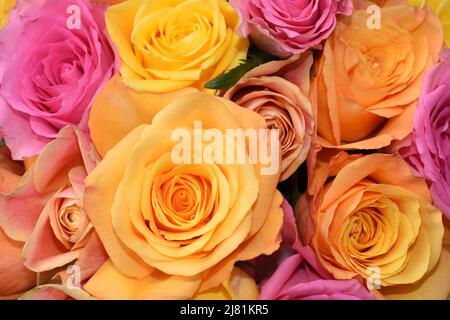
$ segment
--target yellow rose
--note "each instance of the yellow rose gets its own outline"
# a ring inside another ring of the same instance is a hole
[[[440,18],[444,28],[444,39],[447,47],[450,47],[450,0],[409,0],[410,4],[420,7],[429,6]]]
[[[0,28],[1,30],[4,26],[5,27],[9,20],[9,16],[11,11],[15,6],[16,4],[16,0],[0,0]]]
[[[239,23],[238,17],[226,0],[129,0],[110,7],[106,13],[106,22],[109,34],[117,48],[121,61],[121,67],[120,71],[125,83],[132,88],[139,91],[154,92],[167,92],[190,86],[202,89],[205,83],[238,64],[241,59],[245,58],[248,46],[248,41],[237,36],[235,31]]]
[[[259,296],[259,292],[256,284],[253,278],[236,266],[232,272],[230,278],[218,286],[196,295],[191,299],[196,300],[257,300]],[[88,292],[76,287],[68,287],[64,285],[51,283],[51,284],[39,285],[20,296],[20,300],[76,300],[98,300],[87,293]],[[0,237],[1,235],[1,228],[0,230]]]
[[[109,81],[95,101],[91,113],[99,115],[110,110],[117,116],[113,126],[101,126],[101,117],[94,116],[90,121],[89,126],[96,145],[101,145],[103,159],[86,180],[85,209],[110,258],[85,285],[85,290],[96,298],[105,299],[157,299],[192,298],[224,283],[229,279],[235,262],[252,259],[262,254],[269,254],[279,247],[279,233],[282,224],[281,195],[276,190],[279,173],[263,176],[260,171],[261,163],[251,164],[233,164],[216,161],[193,164],[177,164],[172,159],[172,152],[179,143],[171,138],[176,129],[193,130],[197,121],[201,121],[204,129],[214,129],[223,133],[228,129],[265,129],[264,119],[257,114],[224,99],[199,92],[176,92],[164,95],[149,93],[138,94],[121,83],[118,77]],[[122,107],[129,110],[130,117],[124,117],[119,111]],[[117,290],[108,288],[113,281]],[[211,144],[202,141],[203,149]],[[248,155],[248,150],[241,149]]]

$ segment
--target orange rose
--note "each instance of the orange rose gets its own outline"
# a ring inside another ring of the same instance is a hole
[[[419,7],[428,6],[439,16],[444,28],[444,39],[447,47],[450,47],[450,0],[408,0],[409,3]]]
[[[303,195],[297,205],[296,211],[302,240],[306,243],[312,243],[324,267],[338,279],[348,279],[358,276],[368,280],[372,279],[375,271],[382,287],[390,287],[380,291],[391,295],[405,289],[401,285],[410,285],[437,272],[433,269],[440,259],[444,229],[442,221],[442,213],[432,205],[426,184],[422,179],[415,177],[407,164],[400,158],[384,154],[358,155],[349,155],[344,152],[337,153],[329,151],[319,153],[310,190],[312,195]],[[444,268],[448,267],[447,251],[442,254],[445,263],[438,264]]]
[[[402,139],[412,131],[413,117],[421,87],[424,74],[438,59],[443,43],[443,29],[438,17],[429,9],[420,9],[406,5],[389,5],[380,9],[381,19],[377,25],[376,13],[368,14],[365,8],[355,11],[351,17],[346,17],[339,21],[334,32],[325,44],[323,54],[318,67],[318,73],[314,81],[313,105],[315,106],[318,120],[318,138],[321,145],[325,147],[347,149],[376,149],[389,145],[393,139]]]
[[[118,112],[115,122],[121,134],[113,134],[114,127],[100,128],[96,126],[100,119],[90,121],[90,130],[102,147],[112,145],[101,162],[86,179],[87,187],[84,202],[87,213],[101,239],[110,258],[83,288],[97,299],[158,299],[189,298],[218,286],[229,278],[235,262],[241,260],[248,260],[262,254],[269,254],[279,247],[279,232],[282,224],[281,195],[275,190],[280,173],[273,175],[260,175],[259,164],[224,164],[213,160],[197,164],[177,164],[172,161],[172,152],[177,145],[171,136],[176,129],[192,130],[196,121],[201,121],[204,129],[214,128],[223,133],[227,129],[263,129],[265,125],[263,118],[226,100],[203,93],[178,93],[182,97],[175,100],[176,92],[172,97],[173,101],[169,103],[159,95],[141,93],[138,101],[135,93],[126,87],[117,79],[112,79],[93,104],[92,114],[101,113],[113,102],[112,110],[123,108],[130,110],[131,119]],[[133,120],[135,128],[115,144],[107,139],[111,136],[121,137],[124,128],[132,127]],[[109,290],[113,281],[117,290]],[[122,89],[111,91],[115,86]]]

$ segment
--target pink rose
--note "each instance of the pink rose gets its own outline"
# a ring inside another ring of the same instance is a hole
[[[441,55],[441,61],[428,71],[425,76],[417,109],[415,113],[414,122],[414,126],[412,134],[402,141],[392,147],[393,151],[397,151],[415,170],[418,175],[426,179],[429,185],[432,198],[434,203],[444,214],[450,220],[450,127],[449,123],[450,113],[450,49],[443,49]]]
[[[266,280],[261,283],[261,287],[260,300],[332,300],[375,299],[356,279],[348,280],[334,280],[330,273],[321,265],[313,250],[308,246],[303,246],[299,240],[292,208],[285,199],[282,205],[284,212],[284,220],[282,232],[282,243],[278,252],[264,260],[278,261],[279,265],[273,274]]]
[[[308,246],[300,249],[299,253],[286,258],[271,277],[262,285],[260,299],[265,300],[366,300],[371,300],[375,298],[355,279],[349,280],[334,280],[320,264],[313,250]]]
[[[233,6],[240,16],[242,23],[238,31],[240,35],[245,37],[249,35],[256,44],[267,52],[280,57],[286,57],[292,54],[301,53],[305,51],[309,48],[319,46],[321,42],[329,36],[335,27],[337,14],[351,15],[352,9],[352,0],[346,0],[237,0],[230,0],[231,5]]]
[[[56,137],[60,129],[67,125],[79,125],[85,129],[89,108],[93,99],[105,81],[114,74],[118,66],[118,61],[108,39],[104,19],[105,5],[91,4],[86,0],[50,0],[44,1],[26,2],[11,13],[10,24],[0,31],[0,78],[1,83],[0,94],[4,99],[0,99],[1,112],[0,117],[0,131],[12,153],[13,159],[22,159],[38,154],[46,144]]]
[[[36,272],[51,271],[75,261],[80,268],[81,274],[81,280],[88,278],[103,264],[107,257],[103,247],[88,218],[83,209],[83,199],[85,187],[84,179],[94,168],[99,161],[99,157],[87,136],[73,127],[69,126],[62,129],[57,137],[45,147],[32,166],[21,178],[16,188],[0,196],[0,226],[11,239],[25,244],[23,252],[25,266]],[[67,277],[67,272],[62,272],[58,275],[64,282]]]

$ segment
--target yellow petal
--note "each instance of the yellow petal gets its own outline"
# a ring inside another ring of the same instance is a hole
[[[408,285],[402,285],[386,287],[381,292],[384,298],[394,300],[444,300],[450,298],[450,253],[446,250],[442,250],[440,258],[434,269],[422,279],[416,283]]]
[[[95,100],[90,112],[89,123],[90,134],[93,142],[101,156],[104,157],[107,151],[110,149],[126,135],[136,127],[142,124],[150,124],[155,115],[174,99],[196,91],[194,88],[187,88],[182,90],[164,94],[140,93],[124,85],[121,76],[115,76],[107,82]]]
[[[186,299],[192,297],[197,289],[201,280],[200,276],[188,278],[177,276],[169,276],[157,271],[155,271],[146,277],[139,280],[127,277],[118,271],[109,259],[94,275],[84,286],[84,290],[96,298],[104,300],[163,300]],[[114,289],[110,289],[113,283]]]

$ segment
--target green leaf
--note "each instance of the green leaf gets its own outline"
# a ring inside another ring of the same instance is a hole
[[[5,140],[4,139],[0,139],[0,147],[2,147],[6,146]]]
[[[211,80],[205,84],[205,88],[210,89],[227,89],[231,87],[237,83],[247,72],[258,66],[253,59],[245,61],[234,68],[230,70],[226,73]]]
[[[231,87],[237,83],[247,72],[255,68],[260,65],[265,63],[276,59],[275,57],[253,46],[249,50],[248,56],[246,60],[243,60],[241,64],[230,70],[226,73],[211,80],[205,84],[205,88],[210,89],[227,89]]]

